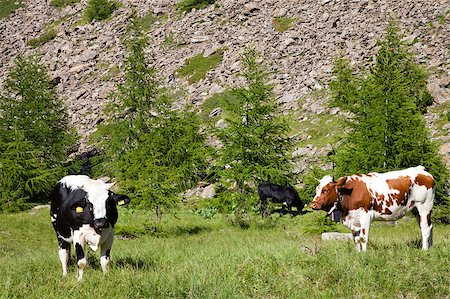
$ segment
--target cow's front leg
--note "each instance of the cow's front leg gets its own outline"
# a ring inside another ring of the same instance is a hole
[[[70,257],[70,243],[66,242],[61,236],[57,236],[59,245],[59,250],[58,252],[62,266],[63,276],[67,276],[67,265],[69,261]]]
[[[355,244],[355,247],[358,253],[359,252],[361,251],[360,234],[360,231],[358,230],[352,230],[352,233]]]
[[[104,273],[108,272],[107,271],[107,266],[110,260],[110,253],[114,238],[114,231],[111,231],[111,232],[108,237],[105,241],[101,246],[101,254],[100,261],[103,272]]]
[[[81,236],[79,231],[75,231],[74,234],[74,245],[75,249],[78,268],[78,281],[81,281],[84,273],[84,269],[86,268],[87,264],[87,260],[85,254],[85,247],[86,243],[85,238]]]
[[[371,217],[369,213],[364,213],[361,215],[360,222],[361,228],[360,230],[359,241],[361,245],[363,253],[364,252],[365,252],[367,247],[369,231],[370,227],[371,219]]]

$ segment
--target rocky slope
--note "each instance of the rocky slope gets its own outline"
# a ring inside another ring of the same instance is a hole
[[[320,97],[310,95],[316,91],[325,88],[331,76],[332,60],[342,50],[356,68],[369,64],[377,51],[376,41],[381,38],[389,18],[396,19],[405,33],[406,40],[416,43],[411,47],[418,59],[431,73],[429,88],[435,98],[435,109],[426,116],[435,138],[442,141],[441,151],[450,163],[450,142],[448,121],[442,125],[442,107],[448,111],[450,96],[449,86],[450,80],[450,4],[448,0],[425,1],[415,0],[396,1],[392,0],[300,0],[277,1],[273,0],[235,0],[217,1],[204,9],[183,13],[177,12],[174,6],[178,1],[171,0],[133,1],[121,0],[122,5],[109,20],[83,25],[79,22],[86,4],[86,0],[61,10],[50,6],[49,1],[40,0],[24,1],[25,6],[17,10],[8,17],[0,20],[0,84],[18,53],[37,55],[58,83],[58,90],[66,100],[72,122],[85,137],[95,130],[96,124],[102,120],[101,112],[107,100],[107,95],[121,79],[121,66],[126,55],[122,41],[126,23],[126,17],[133,6],[141,17],[153,13],[157,18],[149,28],[150,45],[147,50],[153,67],[157,69],[162,82],[183,91],[180,101],[190,101],[200,108],[204,100],[214,94],[240,83],[241,78],[235,75],[240,68],[239,56],[248,45],[258,49],[274,73],[273,81],[279,102],[285,111],[295,111],[299,122],[311,115],[340,113],[326,108],[326,92]],[[202,52],[207,56],[222,48],[226,49],[222,62],[201,81],[190,85],[185,78],[180,77],[175,73],[187,59]],[[27,41],[40,36],[49,25],[57,29],[57,37],[41,46],[34,48],[26,45]],[[298,150],[297,154],[306,159],[326,153],[326,147],[321,149],[312,144]],[[273,19],[277,17],[294,20],[293,25],[290,29],[280,32],[274,29]],[[85,143],[81,142],[80,151],[85,150]]]

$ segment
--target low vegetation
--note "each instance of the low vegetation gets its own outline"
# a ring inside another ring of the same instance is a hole
[[[44,33],[38,37],[36,38],[29,39],[26,44],[34,48],[38,47],[52,40],[57,36],[57,32],[55,28],[52,26],[48,26],[44,29]]]
[[[286,17],[276,17],[272,20],[272,24],[275,30],[275,31],[280,32],[286,31],[290,29],[293,25],[295,21],[295,19]]]
[[[8,16],[15,10],[23,5],[22,1],[18,0],[0,0],[0,19],[4,18]]]
[[[186,60],[185,65],[176,71],[178,74],[184,77],[187,77],[190,84],[197,82],[205,78],[207,72],[215,68],[222,60],[225,49],[218,49],[215,53],[208,57],[204,57],[203,52],[197,55]]]
[[[251,225],[244,230],[230,224],[226,215],[218,214],[209,220],[188,211],[180,211],[175,215],[163,219],[159,236],[148,230],[135,231],[147,218],[143,212],[130,209],[120,209],[119,221],[116,226],[116,238],[111,255],[112,260],[105,279],[99,264],[99,252],[88,251],[88,265],[83,282],[76,281],[76,263],[70,263],[67,277],[62,277],[57,241],[50,220],[48,208],[40,211],[24,212],[10,215],[0,214],[0,240],[9,240],[0,242],[0,298],[22,298],[26,289],[28,298],[93,297],[104,298],[446,298],[449,293],[450,274],[448,262],[450,258],[450,226],[434,225],[434,246],[426,252],[419,249],[420,231],[416,222],[411,218],[405,218],[395,225],[379,222],[373,223],[367,253],[361,254],[357,253],[351,241],[320,241],[320,231],[327,228],[349,232],[339,224],[333,227],[323,226],[323,213],[311,212],[293,218],[286,216],[280,218],[275,214],[266,221],[262,221],[259,215],[253,215]],[[72,249],[72,261],[76,258]]]
[[[207,6],[215,3],[215,0],[183,0],[177,4],[176,7],[179,11],[186,12],[188,12],[192,10],[193,9],[201,9]]]
[[[55,7],[62,8],[67,7],[65,6],[70,6],[81,1],[82,0],[51,0],[50,5]]]
[[[120,7],[120,2],[113,1],[107,0],[89,0],[86,8],[84,12],[84,21],[88,23],[92,22],[94,20],[100,20],[98,21],[104,20],[110,17],[114,11]]]

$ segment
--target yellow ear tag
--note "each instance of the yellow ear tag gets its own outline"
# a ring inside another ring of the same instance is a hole
[[[120,206],[125,204],[125,201],[124,200],[120,200],[118,203],[119,207]]]
[[[83,212],[83,208],[81,207],[77,207],[76,210],[77,213],[82,213]]]

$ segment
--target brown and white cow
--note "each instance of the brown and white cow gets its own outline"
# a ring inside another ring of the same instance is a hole
[[[432,235],[431,212],[433,205],[435,193],[435,182],[433,176],[424,170],[423,165],[402,170],[383,173],[371,173],[363,175],[357,175],[345,176],[334,182],[331,176],[323,177],[316,189],[316,194],[310,206],[316,210],[322,210],[330,212],[337,208],[341,210],[343,224],[352,230],[357,250],[366,251],[371,220],[395,220],[401,218],[410,210],[418,217],[422,235],[422,249],[428,249],[432,244]]]

